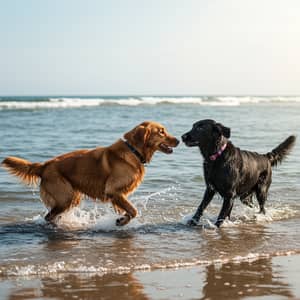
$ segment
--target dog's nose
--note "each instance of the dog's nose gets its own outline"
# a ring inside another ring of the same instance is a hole
[[[177,147],[180,142],[177,138],[176,140],[176,145]]]
[[[181,138],[184,143],[186,141],[188,137],[188,133],[184,133],[186,134],[183,134]]]

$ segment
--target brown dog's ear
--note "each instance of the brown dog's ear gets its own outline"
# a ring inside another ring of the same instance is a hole
[[[147,142],[148,138],[150,134],[150,130],[142,124],[137,126],[134,129],[124,134],[124,138],[130,143],[134,146],[140,147],[144,147],[144,146]]]
[[[216,124],[221,131],[223,136],[227,138],[230,138],[231,130],[229,127],[224,126],[220,123],[218,123]]]
[[[134,132],[135,128],[131,130],[123,135],[124,139],[128,141],[129,142],[131,142],[133,139]]]

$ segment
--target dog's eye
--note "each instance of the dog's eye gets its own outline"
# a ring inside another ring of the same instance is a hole
[[[164,129],[160,129],[158,133],[163,136],[165,135],[165,133]]]
[[[196,130],[198,131],[202,131],[204,129],[201,127],[197,127]]]

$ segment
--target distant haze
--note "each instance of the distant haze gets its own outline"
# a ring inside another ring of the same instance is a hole
[[[14,0],[0,1],[0,95],[149,95],[284,95],[300,95],[300,0],[295,0],[118,0],[103,1],[99,0],[80,1],[76,0]]]

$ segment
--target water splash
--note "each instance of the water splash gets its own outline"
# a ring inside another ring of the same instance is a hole
[[[161,202],[164,195],[172,196],[176,191],[176,186],[172,186],[147,195],[132,198],[132,202],[137,208],[139,212],[138,216],[130,221],[127,225],[121,227],[116,225],[116,221],[120,216],[115,213],[109,204],[97,203],[92,207],[85,207],[84,203],[81,207],[75,207],[60,215],[54,221],[56,226],[61,229],[68,230],[87,230],[87,229],[95,231],[111,231],[132,229],[136,229],[145,224],[140,220],[144,218],[147,223],[147,214],[143,215],[148,209],[147,207],[150,200],[159,198]],[[28,221],[32,221],[37,224],[47,224],[42,215],[38,215],[34,217],[25,219]]]
[[[222,227],[228,227],[237,226],[243,224],[250,224],[254,223],[259,224],[263,224],[281,220],[288,219],[296,215],[297,211],[293,208],[287,205],[282,205],[281,203],[277,203],[266,209],[266,214],[262,214],[258,212],[258,207],[250,208],[246,206],[242,205],[238,205],[238,209],[236,209],[236,214],[231,217],[231,220],[227,219],[223,222]],[[215,229],[218,228],[214,225],[217,220],[217,215],[214,211],[214,215],[205,214],[199,219],[198,226],[205,228]],[[181,223],[185,225],[191,220],[194,214],[189,214],[182,217]]]

